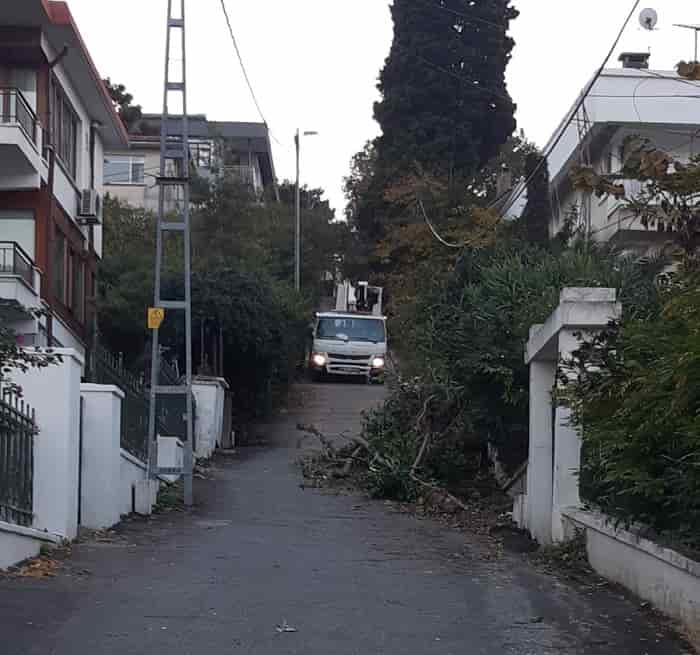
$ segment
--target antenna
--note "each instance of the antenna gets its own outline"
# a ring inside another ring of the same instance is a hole
[[[653,31],[658,23],[658,13],[652,8],[645,8],[641,13],[639,19],[641,26],[645,29],[649,31]]]
[[[695,44],[694,57],[693,62],[698,64],[698,34],[700,31],[700,25],[676,24],[673,25],[676,27],[682,28],[684,29],[693,30],[695,34]]]

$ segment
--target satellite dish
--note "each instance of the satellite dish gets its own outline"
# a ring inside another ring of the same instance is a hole
[[[655,28],[658,23],[658,16],[657,11],[651,8],[647,8],[642,11],[639,18],[641,26],[645,29],[651,31]]]

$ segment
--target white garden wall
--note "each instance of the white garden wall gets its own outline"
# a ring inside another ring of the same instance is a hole
[[[222,435],[224,420],[225,395],[228,385],[223,378],[212,378],[198,377],[193,380],[193,392],[196,403],[196,422],[195,426],[196,446],[195,457],[203,459],[207,459],[211,457],[217,447],[223,442]]]
[[[116,524],[120,519],[120,452],[121,406],[124,394],[118,387],[108,385],[82,384],[81,389],[83,404],[82,470],[81,501],[81,524],[85,527],[95,529],[107,528]]]
[[[557,383],[555,375],[558,363],[578,347],[578,333],[590,334],[605,327],[609,320],[620,316],[621,308],[612,289],[564,289],[559,306],[545,324],[532,327],[526,350],[526,361],[530,366],[530,406],[529,451],[527,469],[523,471],[525,492],[515,495],[512,518],[521,528],[525,528],[541,544],[564,541],[574,536],[577,530],[584,530],[590,565],[602,576],[620,584],[685,626],[696,645],[700,647],[700,564],[672,550],[641,537],[637,533],[617,527],[607,516],[582,509],[579,494],[579,481],[581,446],[580,436],[570,423],[569,409],[562,407],[552,408],[552,391]]]
[[[594,570],[607,579],[617,582],[667,615],[679,620],[686,628],[696,645],[700,645],[700,564],[668,548],[661,546],[630,531],[615,527],[612,521],[602,514],[578,509],[570,509],[563,512],[573,528],[584,530],[589,561]]]

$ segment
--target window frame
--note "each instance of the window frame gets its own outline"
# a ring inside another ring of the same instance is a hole
[[[106,155],[103,159],[103,182],[104,186],[145,186],[145,156],[115,155]],[[114,161],[114,163],[128,164],[128,181],[115,181],[108,179],[106,173],[107,161]],[[139,165],[142,167],[141,180],[134,180],[134,168]]]
[[[77,179],[78,165],[78,152],[81,121],[68,96],[56,76],[52,74],[50,88],[50,114],[51,141],[54,147],[57,158],[74,181]]]

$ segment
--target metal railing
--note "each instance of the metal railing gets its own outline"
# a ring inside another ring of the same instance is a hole
[[[225,175],[229,176],[232,179],[247,185],[251,186],[254,190],[258,190],[262,185],[258,175],[258,171],[254,166],[242,165],[225,165],[224,168]]]
[[[5,124],[10,124],[14,123],[19,124],[35,145],[37,141],[37,120],[36,115],[19,89],[11,87],[0,87],[0,123]]]
[[[120,442],[123,449],[145,462],[147,458],[148,448],[148,427],[150,400],[149,389],[145,382],[151,378],[148,374],[137,375],[126,369],[121,358],[98,346],[90,353],[93,358],[93,381],[98,384],[106,384],[118,386],[125,395],[122,405]],[[159,396],[156,409],[157,432],[164,436],[171,436],[186,440],[186,425],[184,418],[186,411],[186,397],[182,396]],[[168,386],[180,384],[180,377],[174,367],[162,360],[159,366],[160,374],[160,384]]]
[[[17,242],[0,241],[0,275],[14,275],[22,278],[28,284],[30,288],[34,289],[34,265],[31,258],[21,247]]]
[[[37,432],[35,415],[35,411],[14,395],[6,393],[0,399],[0,520],[29,528],[33,521],[33,507],[34,437]]]

